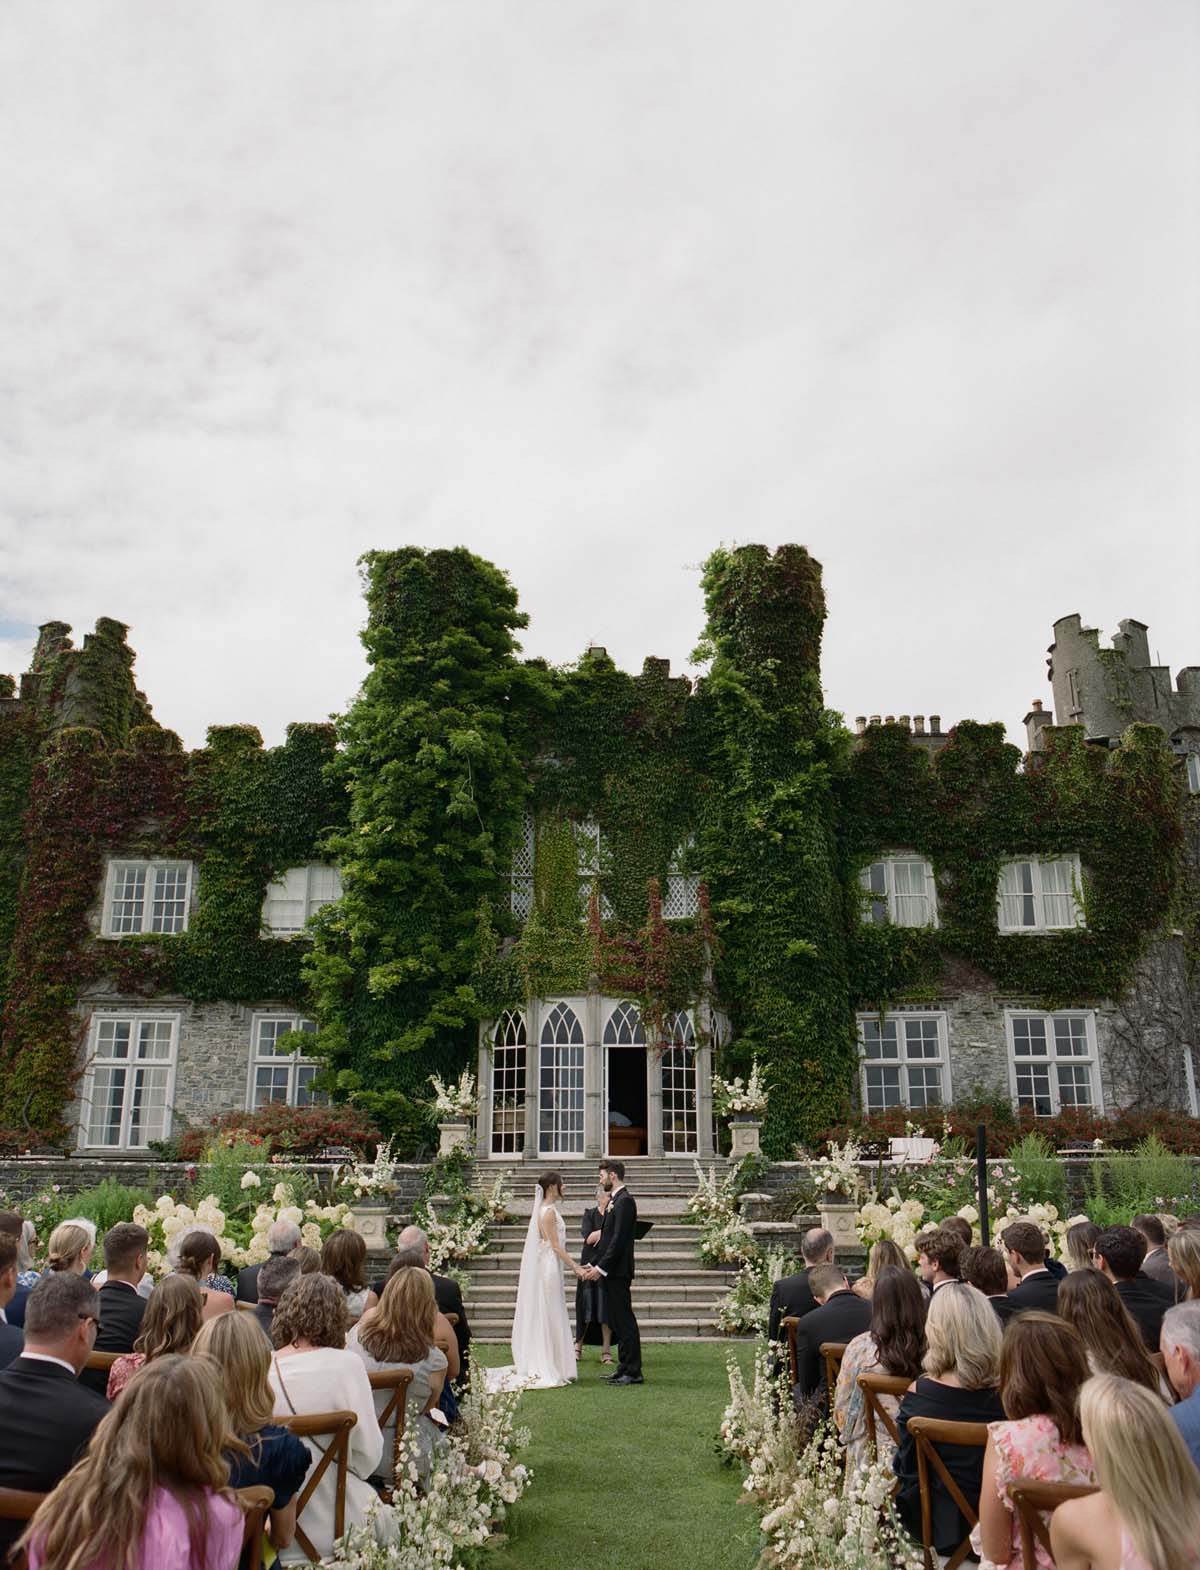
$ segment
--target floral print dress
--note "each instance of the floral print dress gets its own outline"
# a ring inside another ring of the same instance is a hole
[[[999,1497],[1010,1516],[1013,1547],[1007,1570],[1034,1570],[1024,1564],[1017,1518],[1008,1491],[1009,1485],[1017,1479],[1098,1486],[1090,1451],[1082,1444],[1063,1445],[1054,1421],[1043,1413],[1021,1419],[988,1424],[996,1457],[995,1482]],[[1036,1570],[1053,1570],[1053,1562],[1040,1543],[1035,1545]],[[978,1551],[978,1526],[971,1535]]]
[[[860,1374],[884,1372],[879,1364],[877,1347],[872,1332],[866,1331],[853,1338],[847,1345],[842,1361],[834,1394],[833,1417],[846,1453],[847,1487],[856,1473],[870,1463],[871,1457],[867,1436],[864,1395],[857,1382]],[[884,1426],[876,1422],[876,1437],[879,1464],[890,1471],[896,1446]],[[886,1395],[879,1398],[881,1406],[895,1419],[899,1409],[898,1398]]]

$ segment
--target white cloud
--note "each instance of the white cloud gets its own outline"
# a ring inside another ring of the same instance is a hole
[[[887,4],[824,8],[684,0],[416,4],[26,0],[0,23],[0,509],[0,670],[26,663],[29,624],[60,617],[84,632],[99,614],[127,620],[155,713],[196,744],[208,723],[249,720],[278,740],[286,723],[343,706],[362,675],[356,555],[401,543],[466,544],[509,570],[532,617],[526,648],[565,661],[594,639],[635,669],[648,652],[684,661],[703,620],[695,566],[719,540],[801,540],[825,563],[830,612],[824,672],[829,700],[849,713],[919,711],[1015,721],[1044,687],[1042,656],[1055,617],[1076,610],[1106,629],[1133,614],[1175,667],[1196,659],[1197,364],[1198,12],[1185,0]]]

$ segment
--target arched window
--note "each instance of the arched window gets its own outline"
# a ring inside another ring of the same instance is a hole
[[[491,1150],[493,1154],[520,1154],[524,1150],[527,1065],[527,1036],[525,1016],[520,1010],[506,1010],[497,1021],[492,1036],[491,1070],[492,1078],[492,1125]]]
[[[582,1155],[584,1138],[584,1033],[577,1014],[568,1004],[559,1001],[547,1013],[541,1029],[539,1067],[539,1152],[544,1155]]]
[[[689,1011],[679,1011],[664,1021],[665,1046],[661,1058],[661,1075],[664,1154],[695,1154],[698,1150],[698,1101],[694,1025]]]
[[[582,1028],[575,1012],[569,1005],[560,1002],[554,1005],[543,1023],[541,1034],[542,1044],[571,1045],[582,1045],[584,1040]]]
[[[640,1012],[635,1003],[624,1001],[616,1006],[610,1014],[603,1033],[603,1043],[607,1046],[622,1046],[645,1045],[646,1038]]]

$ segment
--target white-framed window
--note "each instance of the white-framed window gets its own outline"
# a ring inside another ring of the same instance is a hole
[[[675,850],[668,867],[666,885],[663,893],[662,914],[665,920],[685,919],[693,917],[698,913],[700,877],[694,872],[685,870],[694,854],[694,840],[690,837]]]
[[[312,864],[288,869],[268,884],[262,910],[262,926],[272,935],[279,937],[293,936],[303,932],[308,920],[317,910],[341,897],[342,885],[339,868],[326,864]]]
[[[863,868],[859,875],[860,886],[870,897],[863,905],[863,920],[872,924],[889,924],[908,927],[937,926],[936,887],[932,865],[925,858],[901,854],[884,857]]]
[[[533,815],[527,812],[523,818],[521,832],[513,854],[511,874],[511,910],[520,922],[526,920],[532,912],[534,899],[535,828]]]
[[[877,1013],[858,1015],[858,1026],[862,1104],[867,1114],[898,1106],[921,1109],[943,1105],[949,1100],[949,1077],[946,1015],[941,1012],[902,1012],[881,1016]]]
[[[603,888],[602,882],[604,851],[601,830],[594,818],[588,818],[574,823],[574,832],[581,904],[586,912],[593,888],[597,881],[601,881],[600,904],[600,915],[603,920],[610,920],[614,914],[611,903]]]
[[[325,1102],[327,1098],[310,1087],[320,1067],[314,1060],[280,1047],[281,1040],[292,1032],[315,1035],[316,1025],[312,1021],[292,1015],[263,1014],[254,1017],[252,1028],[252,1049],[247,1110],[254,1111],[270,1103],[282,1103],[293,1106],[306,1106]]]
[[[998,927],[1002,933],[1039,932],[1071,929],[1085,925],[1079,899],[1081,880],[1079,856],[1064,857],[1014,860],[1001,865],[998,892]]]
[[[1200,752],[1189,752],[1186,756],[1186,775],[1188,791],[1192,793],[1200,793]]]
[[[524,1152],[528,1064],[528,1043],[526,1019],[523,1011],[510,1009],[505,1011],[496,1023],[491,1039],[492,1134],[491,1155],[520,1155]]]
[[[178,1042],[179,1014],[141,1012],[93,1014],[89,1029],[89,1050],[81,1097],[80,1145],[87,1148],[143,1149],[169,1132]]]
[[[108,862],[101,934],[108,937],[148,934],[177,934],[187,930],[193,870],[192,862],[159,860],[115,860]]]
[[[1009,1052],[1011,1086],[1016,1108],[1047,1117],[1058,1115],[1063,1108],[1080,1107],[1103,1111],[1096,1050],[1094,1012],[1089,1010],[1064,1010],[1051,1013],[1022,1010],[1005,1010],[1005,1018]]]

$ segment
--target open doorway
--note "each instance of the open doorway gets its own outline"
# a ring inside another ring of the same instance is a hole
[[[644,1046],[607,1048],[607,1153],[616,1156],[634,1156],[647,1154],[648,1103],[647,1084],[647,1052]]]

